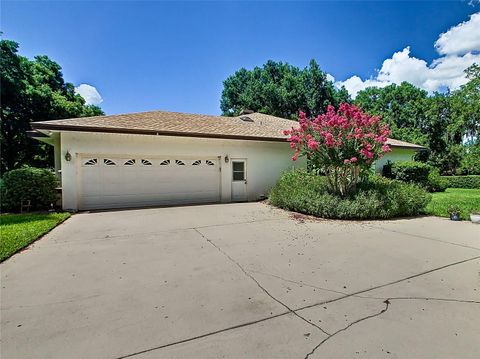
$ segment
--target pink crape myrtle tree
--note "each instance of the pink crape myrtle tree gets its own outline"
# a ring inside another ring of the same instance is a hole
[[[326,176],[328,189],[333,193],[343,196],[355,192],[357,183],[363,176],[369,174],[372,163],[391,150],[387,143],[387,138],[390,133],[389,126],[380,122],[380,117],[370,115],[361,111],[361,109],[354,105],[343,103],[336,111],[333,106],[329,106],[326,113],[310,119],[301,111],[299,117],[299,127],[284,131],[288,138],[291,147],[295,152],[292,158],[294,162],[299,156],[305,156],[312,167],[323,172]]]

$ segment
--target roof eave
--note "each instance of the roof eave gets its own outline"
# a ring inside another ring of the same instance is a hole
[[[156,130],[138,129],[104,127],[90,126],[82,126],[68,125],[68,126],[50,123],[34,122],[31,126],[36,130],[66,131],[83,132],[103,133],[126,134],[148,135],[159,136],[172,136],[185,137],[208,138],[228,139],[239,140],[267,141],[272,142],[286,142],[286,138],[274,137],[266,137],[242,135],[234,135],[190,132],[168,131],[163,130],[161,131]]]
[[[44,133],[37,130],[28,130],[30,131],[26,131],[27,137],[32,138],[38,139],[41,138],[46,138],[50,137],[50,136]]]
[[[419,151],[422,150],[427,150],[427,148],[422,146],[416,145],[389,145],[390,147],[399,148],[410,149]]]
[[[47,136],[39,131],[37,130],[58,131],[66,131],[83,132],[102,133],[129,134],[163,136],[189,137],[202,138],[214,138],[221,139],[244,140],[279,142],[286,142],[288,138],[274,137],[266,137],[242,135],[238,135],[218,134],[208,133],[188,132],[157,130],[121,128],[109,127],[85,126],[56,124],[49,122],[33,122],[31,125],[34,130],[33,132],[41,135],[32,137],[39,139],[39,137]],[[389,146],[396,148],[412,149],[418,151],[428,149],[425,147],[413,144],[411,145],[400,145],[390,144]]]

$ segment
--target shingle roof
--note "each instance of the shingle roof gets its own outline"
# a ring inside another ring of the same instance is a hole
[[[266,141],[285,141],[286,137],[282,131],[295,126],[298,122],[260,113],[252,113],[235,117],[216,116],[162,111],[145,112],[128,114],[88,117],[70,119],[36,122],[32,123],[32,127],[37,130],[48,130],[94,132],[126,133],[137,134],[164,135],[197,137],[243,139]],[[394,146],[417,148],[423,147],[405,142],[389,139],[388,143]],[[244,117],[250,119],[245,122]]]
[[[401,147],[419,149],[425,149],[425,147],[407,142],[394,139],[388,137],[387,144],[394,147]]]
[[[268,140],[278,141],[286,138],[281,131],[295,126],[295,121],[258,113],[253,113],[236,117],[230,117],[159,111],[117,115],[89,117],[39,122],[32,123],[33,129],[64,130],[98,132],[132,133],[204,137],[236,138],[243,139]],[[253,122],[241,120],[241,116],[250,118]]]

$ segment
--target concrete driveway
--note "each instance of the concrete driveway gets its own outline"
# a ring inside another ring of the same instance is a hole
[[[258,203],[246,203],[77,214],[28,249],[1,264],[1,358],[255,358],[477,358],[480,351],[480,226],[432,217],[391,221],[354,222],[310,220]]]

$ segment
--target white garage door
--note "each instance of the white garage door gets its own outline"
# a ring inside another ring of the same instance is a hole
[[[189,159],[178,157],[162,158],[140,157],[121,158],[102,155],[81,157],[81,169],[79,174],[80,198],[80,209],[92,209],[146,206],[216,202],[220,201],[220,172],[218,158],[207,158]]]

